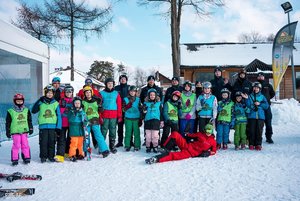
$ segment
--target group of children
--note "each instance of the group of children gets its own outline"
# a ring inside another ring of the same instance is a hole
[[[162,148],[168,146],[170,131],[174,139],[177,134],[184,138],[188,136],[193,138],[194,128],[201,133],[213,134],[213,126],[208,129],[208,125],[214,125],[217,131],[216,142],[216,149],[228,149],[229,135],[231,127],[235,128],[234,141],[235,149],[245,149],[247,139],[250,150],[261,150],[262,138],[262,131],[264,123],[264,110],[269,107],[265,97],[261,93],[261,84],[257,82],[253,83],[253,92],[249,95],[239,92],[235,92],[235,100],[231,100],[230,91],[225,88],[221,90],[222,100],[218,102],[216,97],[212,94],[210,82],[203,82],[203,92],[198,98],[192,91],[192,84],[188,80],[184,83],[182,92],[174,91],[169,99],[164,104],[155,89],[148,90],[147,96],[143,104],[137,94],[136,86],[130,86],[128,96],[121,100],[119,93],[114,90],[114,81],[111,77],[105,80],[105,89],[98,94],[87,82],[92,80],[86,80],[86,86],[77,94],[82,97],[74,96],[74,89],[70,86],[65,87],[58,102],[55,98],[56,90],[51,84],[44,88],[44,95],[32,106],[32,113],[38,113],[40,157],[42,163],[47,161],[54,162],[63,162],[66,155],[73,161],[84,159],[89,153],[90,135],[92,131],[99,147],[99,152],[105,159],[110,153],[116,153],[115,143],[117,123],[123,121],[122,112],[124,116],[125,128],[125,137],[124,142],[126,151],[130,151],[132,145],[135,151],[139,151],[141,147],[140,128],[142,120],[144,124],[146,151],[157,153],[159,144]],[[22,158],[26,164],[30,162],[30,150],[27,139],[27,133],[32,134],[33,130],[30,110],[24,106],[25,97],[17,93],[13,98],[14,106],[7,111],[6,124],[6,133],[8,138],[13,137],[12,157],[12,164],[17,166],[19,158],[19,149],[22,148]],[[105,141],[107,133],[109,131],[109,148]],[[198,118],[199,125],[195,125],[195,118]],[[163,127],[163,132],[160,141],[160,131]],[[200,139],[207,139],[198,133]],[[216,150],[212,150],[215,155]]]

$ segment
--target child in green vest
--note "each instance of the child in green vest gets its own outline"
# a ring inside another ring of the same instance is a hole
[[[223,148],[225,151],[228,147],[227,146],[229,139],[230,126],[232,119],[234,102],[230,100],[230,92],[227,88],[223,88],[225,89],[222,89],[220,93],[221,93],[222,99],[218,104],[218,108],[217,125],[217,149],[220,149],[221,147],[222,142],[223,144]]]
[[[54,155],[55,157],[55,146],[56,142],[57,134],[59,135],[62,127],[62,122],[59,104],[54,98],[54,89],[52,85],[48,85],[48,86],[44,88],[44,95],[33,105],[32,112],[33,114],[38,113],[39,133],[40,156],[41,162],[44,163],[47,159],[51,162],[55,162]]]
[[[11,156],[12,165],[14,166],[18,165],[19,155],[19,149],[21,149],[23,162],[26,164],[30,163],[30,148],[28,143],[27,134],[32,134],[33,132],[33,128],[31,114],[30,110],[24,106],[24,101],[25,99],[23,95],[18,93],[19,94],[14,95],[13,102],[14,102],[14,106],[7,111],[6,120],[6,134],[8,138],[13,138],[13,143],[12,147]]]
[[[129,92],[128,96],[124,98],[124,103],[123,110],[125,114],[125,151],[130,151],[131,145],[131,141],[133,134],[134,136],[134,149],[135,151],[139,151],[141,147],[140,130],[139,126],[139,122],[141,117],[141,105],[140,98],[136,97],[137,89],[134,85],[129,87]]]
[[[167,139],[170,133],[170,131],[172,132],[177,131],[178,133],[179,129],[178,126],[179,116],[181,116],[181,103],[180,99],[181,97],[181,93],[178,91],[174,91],[172,94],[170,99],[166,102],[165,103],[163,107],[163,111],[164,123],[163,132],[161,140],[161,147],[163,147],[163,145]]]

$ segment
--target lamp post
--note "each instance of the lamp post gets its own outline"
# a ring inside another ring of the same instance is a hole
[[[293,93],[293,98],[297,100],[296,86],[295,73],[294,67],[293,52],[293,46],[292,48],[291,59],[292,73],[292,77]],[[286,2],[282,4],[281,5],[282,9],[283,7],[284,12],[288,14],[288,25],[290,22],[290,17],[289,12],[293,10],[292,5],[291,6],[290,2]],[[290,30],[289,31],[290,33]]]

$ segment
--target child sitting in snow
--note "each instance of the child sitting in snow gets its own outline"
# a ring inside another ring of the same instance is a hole
[[[208,157],[216,154],[216,142],[214,138],[213,131],[213,125],[207,124],[205,127],[205,132],[200,132],[193,134],[187,134],[186,137],[189,138],[194,139],[194,141],[189,142],[177,132],[172,132],[167,140],[164,145],[164,151],[160,154],[145,160],[146,163],[148,164],[165,162],[175,160],[179,160],[186,159],[192,157]],[[180,148],[180,152],[171,152],[170,150],[176,145]]]
[[[232,114],[234,102],[230,100],[230,91],[226,88],[225,88],[221,90],[220,95],[222,96],[222,100],[218,102],[218,108],[217,127],[217,149],[220,149],[221,147],[222,142],[223,144],[223,149],[226,150],[229,139],[230,127],[230,125],[232,121]]]
[[[8,138],[13,138],[13,143],[12,147],[11,156],[12,165],[14,166],[18,165],[19,155],[19,149],[21,149],[22,153],[22,158],[25,164],[31,163],[30,162],[30,148],[28,143],[27,134],[32,134],[33,132],[33,128],[31,114],[30,110],[24,106],[24,103],[25,99],[23,95],[18,93],[19,94],[14,95],[13,102],[14,102],[14,106],[7,111],[6,120],[6,134]]]
[[[162,114],[162,109],[160,99],[155,89],[149,89],[148,92],[147,96],[144,103],[143,110],[144,115],[145,113],[144,123],[144,127],[146,135],[146,152],[149,153],[151,152],[151,148],[150,146],[152,142],[153,148],[153,152],[155,153],[159,152],[158,151],[159,131],[160,127],[163,127]]]

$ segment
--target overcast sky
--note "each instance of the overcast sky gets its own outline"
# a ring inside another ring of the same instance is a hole
[[[99,38],[94,37],[87,41],[82,38],[76,38],[75,45],[75,68],[87,72],[94,60],[99,60],[112,61],[116,63],[123,63],[132,69],[139,67],[146,70],[155,69],[168,76],[172,75],[171,51],[170,36],[170,28],[169,21],[157,15],[158,9],[142,7],[138,7],[135,0],[127,0],[113,6],[113,22],[108,31]],[[272,33],[275,35],[279,29],[287,23],[287,16],[283,11],[280,5],[286,0],[225,0],[225,6],[221,8],[212,10],[215,13],[209,18],[199,19],[190,9],[186,7],[183,12],[181,32],[181,43],[231,42],[238,42],[238,37],[241,33],[260,32],[264,37]],[[50,68],[52,72],[55,67],[65,67],[69,65],[69,48],[64,49],[51,49]],[[18,0],[0,0],[0,18],[9,21],[16,18],[16,9],[19,5]],[[295,21],[300,19],[300,0],[290,0],[294,9],[291,13],[291,21]],[[108,5],[109,0],[87,0],[91,6],[98,6],[102,7]],[[300,37],[300,25],[298,25],[296,36]],[[28,0],[25,2],[35,3],[35,0]]]

